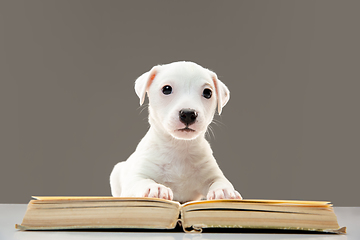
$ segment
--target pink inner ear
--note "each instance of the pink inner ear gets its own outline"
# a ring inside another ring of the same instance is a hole
[[[218,88],[216,79],[213,75],[212,79],[215,87],[216,93],[218,96]]]
[[[221,103],[219,91],[217,82],[217,78],[214,76],[212,76],[212,78],[215,88],[217,100],[218,110],[219,115],[221,112]]]
[[[216,77],[213,76],[212,78],[214,85],[217,97],[219,100],[219,95],[217,81]]]

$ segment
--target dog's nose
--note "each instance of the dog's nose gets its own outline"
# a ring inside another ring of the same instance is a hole
[[[195,121],[198,115],[196,111],[191,109],[184,109],[180,111],[179,114],[180,121],[187,125],[187,126],[193,124]]]

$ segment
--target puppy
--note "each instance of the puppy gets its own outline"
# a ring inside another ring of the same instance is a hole
[[[168,64],[156,66],[139,77],[135,83],[135,90],[140,100],[140,106],[144,101],[147,92],[149,100],[149,118],[150,128],[138,145],[135,151],[126,161],[118,163],[114,168],[110,176],[111,193],[115,197],[148,197],[159,198],[184,202],[205,198],[210,199],[241,199],[241,195],[236,191],[230,182],[226,179],[216,162],[209,144],[205,139],[205,135],[208,125],[212,122],[216,107],[219,114],[229,99],[230,93],[228,89],[217,77],[215,73],[192,62],[176,62]]]

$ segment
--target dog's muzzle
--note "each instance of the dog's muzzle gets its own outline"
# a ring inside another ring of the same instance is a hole
[[[192,109],[183,109],[179,111],[179,118],[181,122],[188,126],[194,123],[198,115],[196,111]]]

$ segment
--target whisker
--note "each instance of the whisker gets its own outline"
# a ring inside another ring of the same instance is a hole
[[[207,133],[208,131],[209,137],[210,139],[212,134],[213,138],[214,139],[215,139],[215,135],[213,130],[211,126],[208,126]]]
[[[215,137],[216,139],[215,132],[211,127],[211,131],[215,140]]]
[[[225,124],[220,121],[216,119],[213,119],[212,122],[213,123],[218,126],[225,126]]]
[[[205,133],[205,137],[211,138],[209,131],[209,127],[208,127]]]
[[[145,104],[143,105],[138,107],[138,109],[140,109],[139,115],[140,114],[144,111],[144,110],[148,108],[149,104]]]

